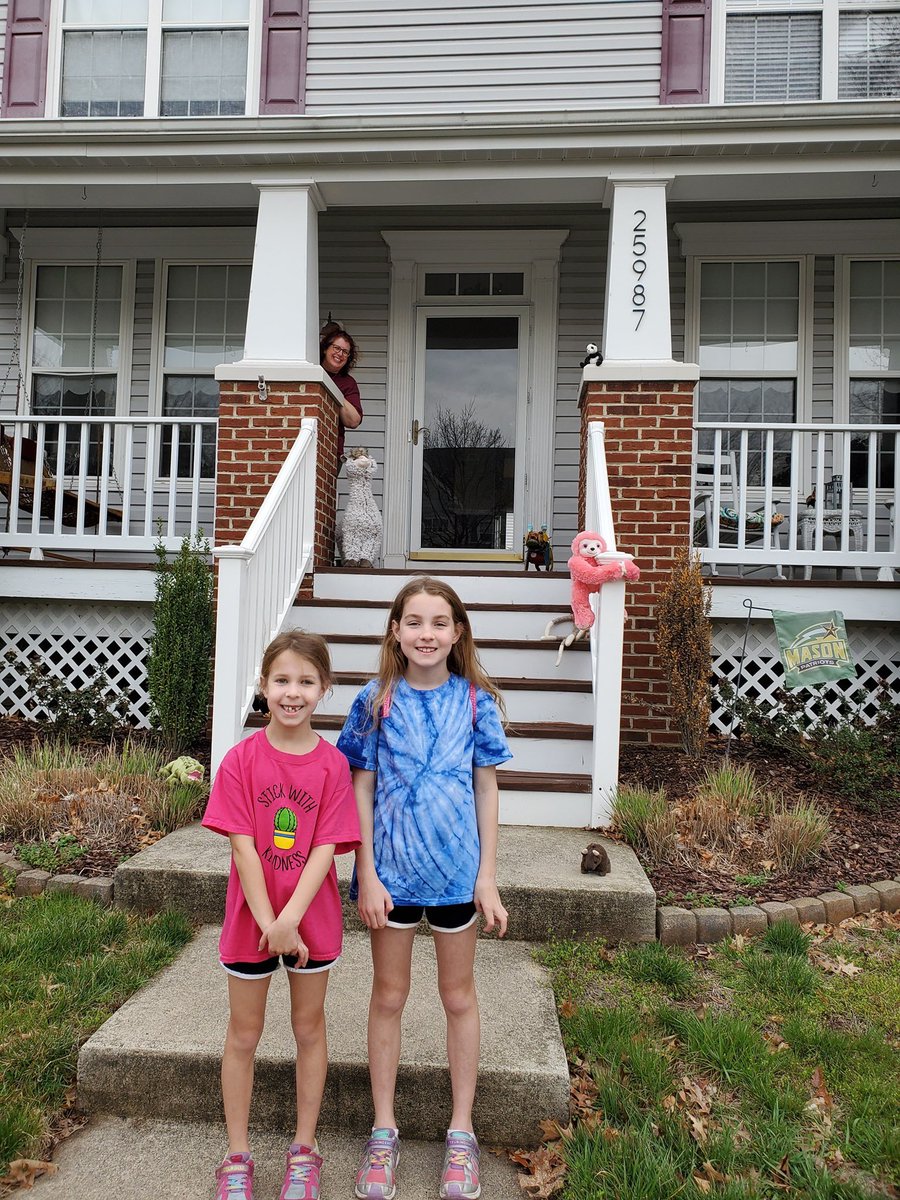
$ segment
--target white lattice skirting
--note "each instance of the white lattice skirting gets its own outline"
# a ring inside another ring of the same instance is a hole
[[[857,666],[857,678],[837,681],[809,691],[808,711],[812,720],[811,705],[824,699],[828,715],[837,716],[842,704],[849,700],[860,707],[860,712],[867,723],[873,723],[879,707],[879,693],[884,687],[896,703],[900,703],[900,624],[885,625],[874,622],[846,621],[846,627],[851,650]],[[774,707],[776,703],[773,695],[782,687],[783,673],[773,621],[768,617],[751,621],[740,690],[741,696]],[[745,620],[713,620],[713,675],[736,685],[746,624]],[[711,729],[727,732],[731,722],[730,712],[714,696]]]
[[[32,719],[46,715],[30,695],[24,676],[30,661],[37,657],[74,690],[89,684],[99,670],[106,673],[112,692],[129,697],[129,720],[139,727],[149,727],[150,700],[147,690],[147,662],[153,610],[152,605],[144,603],[62,602],[32,600],[0,602],[0,654],[3,658],[0,673],[0,713]]]

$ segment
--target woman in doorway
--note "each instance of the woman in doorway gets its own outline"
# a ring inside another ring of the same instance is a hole
[[[345,429],[352,429],[359,426],[363,417],[363,412],[359,388],[350,372],[357,360],[357,349],[353,338],[337,322],[329,321],[322,329],[320,335],[320,363],[342,394],[343,400],[338,416],[339,420],[337,453],[339,470],[344,446]]]

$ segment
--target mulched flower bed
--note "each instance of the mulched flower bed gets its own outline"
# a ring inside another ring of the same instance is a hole
[[[826,851],[815,861],[786,875],[773,874],[764,885],[753,887],[735,882],[732,874],[672,862],[661,866],[643,862],[658,897],[668,903],[715,903],[727,905],[745,897],[754,901],[787,900],[835,889],[838,884],[863,884],[900,875],[900,806],[886,807],[879,813],[868,812],[822,792],[810,770],[764,754],[735,740],[730,751],[734,764],[751,764],[761,787],[776,789],[789,797],[814,796],[829,816],[832,831]],[[706,769],[719,767],[724,760],[724,739],[711,739],[703,759],[693,761],[673,747],[623,744],[620,759],[620,783],[656,789],[663,786],[670,801],[690,796]],[[39,726],[15,717],[0,718],[0,756],[17,746],[28,747],[46,736]],[[73,869],[84,876],[110,874],[118,860],[115,851],[97,847]],[[209,744],[200,742],[191,749],[190,753],[209,768]],[[152,737],[141,731],[134,731],[132,737]],[[0,849],[9,850],[13,847],[0,841]]]
[[[660,900],[694,907],[703,902],[727,905],[745,897],[755,902],[788,900],[834,890],[838,884],[863,884],[900,875],[900,805],[887,806],[879,813],[868,812],[823,791],[810,769],[768,756],[753,747],[734,740],[731,749],[732,763],[751,765],[762,789],[775,789],[791,799],[803,794],[815,798],[829,817],[831,834],[824,852],[811,863],[786,875],[773,874],[761,887],[736,883],[731,874],[675,863],[660,865],[642,863]],[[712,739],[703,758],[695,762],[674,748],[623,743],[620,760],[620,783],[664,790],[671,801],[689,796],[706,770],[718,768],[725,760],[725,739]]]

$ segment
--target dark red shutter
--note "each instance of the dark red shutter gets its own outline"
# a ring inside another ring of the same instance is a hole
[[[50,0],[11,0],[8,10],[5,41],[5,54],[1,116],[6,117],[43,117],[46,91],[49,29]]]
[[[298,0],[292,3],[287,0],[265,0],[264,13],[260,93],[260,114],[287,114],[303,112],[305,107],[305,89],[308,21],[308,0]]]
[[[660,104],[707,103],[709,96],[710,22],[711,0],[663,0],[661,80]]]

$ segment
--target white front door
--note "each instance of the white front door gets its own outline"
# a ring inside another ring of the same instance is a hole
[[[481,304],[474,306],[420,307],[416,324],[414,404],[410,436],[412,450],[410,555],[417,558],[502,559],[520,555],[524,526],[525,462],[524,447],[528,390],[528,349],[529,311],[525,306]]]

